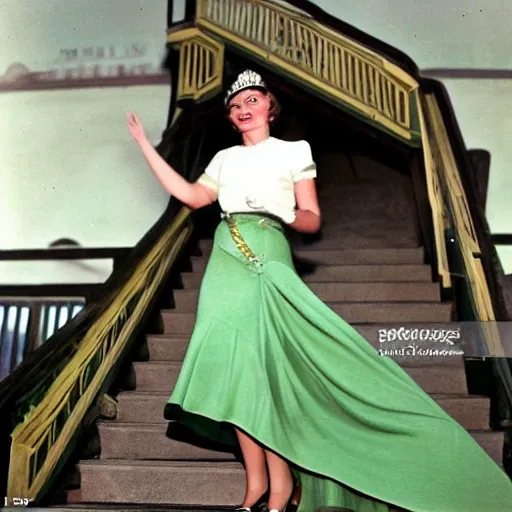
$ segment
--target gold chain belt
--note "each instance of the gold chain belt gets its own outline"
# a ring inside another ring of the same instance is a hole
[[[226,220],[232,237],[237,247],[247,259],[251,262],[256,263],[260,263],[259,259],[248,246],[240,232],[236,223],[233,217],[228,213],[223,213],[222,217]]]

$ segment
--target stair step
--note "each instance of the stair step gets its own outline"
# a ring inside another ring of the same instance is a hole
[[[235,460],[232,453],[207,448],[166,436],[169,426],[168,422],[129,422],[116,420],[98,423],[101,445],[101,459],[131,459],[135,460],[150,459],[161,459],[168,460],[172,459]],[[159,400],[161,417],[166,401]],[[138,398],[148,398],[144,394]],[[147,416],[138,418],[148,420]],[[164,398],[160,394],[159,399]],[[141,408],[139,401],[139,412]]]
[[[245,472],[241,463],[226,461],[176,461],[150,460],[97,459],[95,460],[81,461],[78,465],[81,477],[81,488],[78,496],[81,502],[95,503],[164,505],[168,504],[188,506],[236,506],[242,501],[245,488]],[[497,464],[501,464],[504,432],[475,431],[468,432],[475,440]]]
[[[467,430],[490,431],[490,398],[483,396],[478,396],[463,394],[458,396],[454,396],[449,394],[432,394],[431,396],[438,404],[441,408]]]
[[[291,243],[294,250],[310,249],[312,246],[316,250],[347,249],[376,249],[399,248],[418,248],[420,241],[418,235],[413,229],[409,229],[405,225],[399,226],[397,225],[395,230],[391,230],[383,223],[380,231],[376,230],[372,233],[364,232],[364,227],[361,228],[355,225],[340,229],[339,226],[333,226],[328,229],[324,229],[324,238],[313,243],[295,240]]]
[[[84,502],[101,502],[135,504],[171,504],[207,506],[236,506],[242,502],[245,490],[245,471],[242,465],[236,462],[178,461],[108,460],[95,460],[81,461],[78,465],[81,478],[80,500]]]
[[[154,392],[136,391],[120,392],[117,397],[118,403],[118,415],[116,421],[127,423],[161,423],[166,424],[168,423],[163,416],[163,411],[169,397],[169,393]]]
[[[424,251],[423,247],[416,247],[414,248],[390,248],[368,249],[328,249],[324,250],[304,249],[294,251],[294,254],[297,259],[306,263],[318,265],[354,265],[407,264],[424,264]],[[194,272],[200,272],[204,271],[208,258],[208,252],[199,257],[194,256],[191,258],[192,267]]]
[[[368,220],[359,223],[353,217],[346,223],[340,223],[339,215],[335,226],[330,226],[328,231],[332,231],[331,236],[324,236],[321,240],[315,241],[313,245],[302,242],[300,235],[293,233],[291,243],[293,251],[328,250],[340,250],[340,247],[348,247],[342,251],[378,250],[387,249],[393,250],[398,249],[418,249],[417,236],[412,229],[405,233],[410,224],[406,222],[402,225],[389,226],[389,221],[380,219]],[[213,239],[204,239],[199,241],[198,247],[204,256],[210,254],[213,246]],[[352,241],[359,242],[353,246]],[[349,236],[351,240],[345,240]],[[395,239],[396,244],[392,245]]]
[[[338,303],[343,302],[425,302],[430,301],[434,302],[440,300],[440,292],[438,284],[423,282],[400,282],[356,283],[322,282],[320,283],[308,283],[309,289],[324,302]],[[174,297],[177,310],[184,311],[197,308],[199,289],[183,290],[174,290]]]
[[[149,351],[149,359],[155,361],[183,361],[191,337],[185,336],[150,335],[149,335],[146,337]]]
[[[207,254],[211,253],[213,246],[213,239],[200,239],[198,243],[198,247],[199,249],[203,254]]]
[[[92,512],[109,510],[120,512],[213,512],[226,511],[226,507],[210,506],[194,506],[167,504],[163,505],[154,504],[150,506],[143,504],[134,505],[102,503],[97,503],[83,502],[80,497],[80,488],[67,491],[68,499],[66,505],[50,506],[51,512]],[[19,512],[19,506],[14,507],[4,507],[3,511],[8,512]],[[319,512],[353,512],[347,509],[340,509],[325,511],[319,509]],[[68,498],[71,494],[71,499]]]
[[[394,324],[419,322],[426,323],[435,323],[450,322],[452,303],[421,302],[415,303],[377,303],[373,302],[357,303],[351,303],[327,303],[331,309],[344,319],[348,324],[363,324],[390,323]],[[180,336],[191,335],[196,317],[196,312],[183,312],[175,310],[161,310],[161,316],[165,334]]]
[[[470,433],[473,438],[481,447],[496,463],[502,467],[503,459],[504,432],[494,431],[470,431]]]
[[[432,277],[431,272],[431,268],[427,265],[404,265],[342,265],[318,266],[308,273],[301,276],[306,283],[333,282],[369,282],[373,283],[382,282],[431,282]],[[202,272],[187,272],[181,274],[182,281],[185,289],[199,288],[203,274]]]
[[[323,232],[324,238],[317,240],[312,243],[309,241],[304,241],[296,237],[290,239],[291,246],[294,251],[305,250],[332,250],[389,249],[418,248],[420,241],[417,232],[406,225],[397,225],[391,230],[384,222],[379,225],[370,226],[373,232],[364,231],[369,226],[348,225],[344,226],[336,225],[331,226]],[[208,254],[212,251],[208,250],[202,254]]]
[[[123,392],[118,395],[119,412],[118,419],[114,422],[105,423],[105,425],[112,423],[142,425],[147,423],[152,424],[168,424],[163,415],[163,411],[169,397],[169,393],[132,391],[130,392]],[[479,430],[484,431],[489,429],[490,402],[487,397],[464,394],[438,394],[434,393],[430,396],[453,418],[467,430]]]
[[[428,393],[466,394],[467,388],[464,365],[439,365],[434,363],[417,361],[419,362],[406,362],[402,364],[403,369],[416,383]],[[137,362],[133,363],[136,381],[136,387],[138,391],[158,391],[171,393],[177,380],[182,363],[157,361],[159,362]]]
[[[458,347],[451,348],[445,344],[437,343],[422,345],[422,341],[416,342],[416,346],[421,349],[430,349],[414,352],[408,348],[409,342],[381,342],[379,338],[379,332],[386,329],[386,324],[375,325],[353,324],[352,327],[357,331],[377,350],[382,350],[381,355],[392,359],[399,363],[405,363],[415,361],[434,363],[441,365],[464,365],[462,355],[457,354]],[[163,335],[147,335],[147,341],[150,361],[169,361],[180,362],[184,359],[188,346],[190,338],[186,336]],[[445,354],[437,352],[430,352],[431,347],[434,350],[452,350],[453,354]],[[405,350],[400,351],[401,347]]]
[[[199,288],[201,284],[203,278],[204,272],[181,272],[181,278],[183,285],[184,289],[192,289]]]
[[[163,324],[164,334],[175,336],[189,336],[192,334],[196,318],[196,313],[178,313],[174,310],[161,310],[161,319]]]
[[[395,323],[411,323],[415,322],[430,323],[451,322],[451,317],[452,303],[446,303],[428,302],[406,303],[371,303],[327,303],[331,309],[344,319],[348,323],[352,324]]]

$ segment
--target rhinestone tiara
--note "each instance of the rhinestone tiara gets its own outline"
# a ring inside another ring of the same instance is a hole
[[[268,88],[266,84],[262,78],[257,72],[250,70],[246,70],[241,72],[228,90],[225,96],[225,105],[227,105],[230,99],[236,94],[241,91],[245,89],[252,88],[258,88],[268,90]]]

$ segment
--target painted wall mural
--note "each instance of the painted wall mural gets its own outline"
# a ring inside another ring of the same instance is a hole
[[[107,45],[89,45],[80,47],[60,49],[52,64],[50,69],[34,71],[21,62],[15,62],[8,67],[4,75],[0,76],[0,92],[8,92],[20,90],[37,90],[42,89],[123,86],[155,84],[167,84],[169,80],[167,72],[163,72],[148,56],[148,47],[143,43],[135,42],[130,44],[121,45],[112,43]]]

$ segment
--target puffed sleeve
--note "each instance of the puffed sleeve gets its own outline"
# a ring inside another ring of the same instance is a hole
[[[220,151],[214,156],[206,168],[202,175],[198,178],[197,183],[200,183],[212,189],[216,192],[218,192],[219,186],[220,173],[224,156],[224,151]]]
[[[296,147],[294,149],[294,167],[292,171],[292,176],[295,183],[303,179],[310,178],[316,178],[317,174],[317,168],[315,163],[313,160],[311,148],[307,141],[302,140],[295,143]]]

